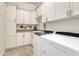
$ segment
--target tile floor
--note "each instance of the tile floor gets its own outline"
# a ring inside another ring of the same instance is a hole
[[[3,56],[32,56],[33,52],[33,50],[32,52],[33,48],[32,45],[28,45],[24,46],[13,49],[6,50],[6,51]]]

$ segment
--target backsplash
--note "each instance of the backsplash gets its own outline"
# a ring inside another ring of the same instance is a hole
[[[30,25],[26,24],[16,24],[16,30],[37,30],[37,26],[39,25],[32,25],[28,24]]]
[[[60,21],[48,23],[46,24],[46,28],[47,30],[58,31],[68,32],[79,33],[79,19],[74,19],[72,20]]]

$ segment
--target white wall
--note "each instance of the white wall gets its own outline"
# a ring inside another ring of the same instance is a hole
[[[6,5],[4,3],[0,3],[0,55],[2,55],[4,53],[5,49],[5,44],[6,32],[6,26],[5,26],[6,24],[5,21],[6,23],[5,18],[6,12],[5,14],[6,8],[5,10]]]
[[[55,31],[63,31],[72,32],[79,33],[79,19],[74,19],[72,20],[68,20],[55,22],[49,23],[47,25],[47,29]]]

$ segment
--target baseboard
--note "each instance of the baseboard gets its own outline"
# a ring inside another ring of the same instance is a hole
[[[4,50],[0,53],[0,57],[1,55],[2,57],[5,52],[5,50]]]

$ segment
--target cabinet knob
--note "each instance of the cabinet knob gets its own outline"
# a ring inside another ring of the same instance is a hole
[[[33,36],[32,34],[32,38],[33,40]]]
[[[74,11],[70,10],[70,16],[72,16],[73,12]]]
[[[46,51],[43,47],[43,55],[46,56]]]
[[[69,11],[67,9],[67,16],[69,16]]]
[[[23,35],[23,39],[25,37],[24,33]]]

